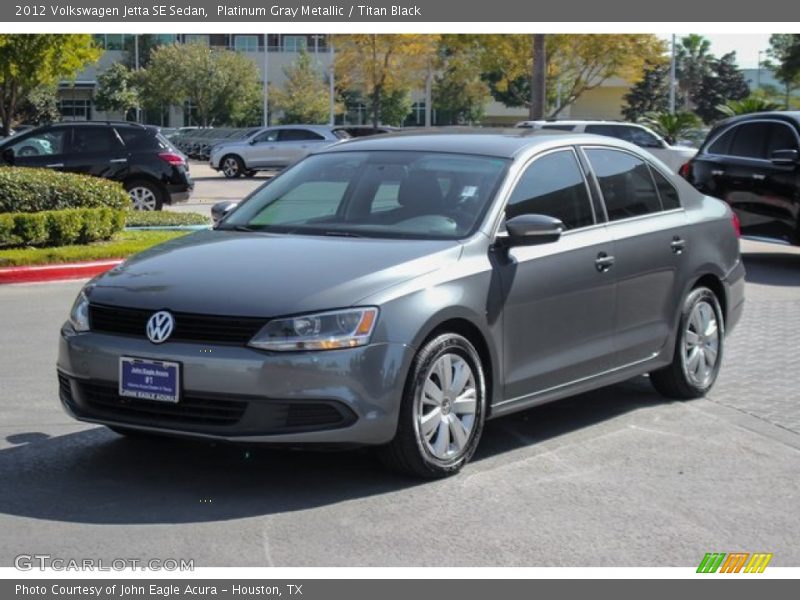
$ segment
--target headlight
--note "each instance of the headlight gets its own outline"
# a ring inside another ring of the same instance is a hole
[[[84,289],[79,294],[74,303],[70,312],[69,320],[73,328],[77,332],[84,332],[89,330],[89,302]]]
[[[250,341],[249,345],[261,349],[279,351],[323,350],[358,347],[368,344],[378,316],[378,308],[370,307],[311,314],[273,320],[266,324],[256,336]]]

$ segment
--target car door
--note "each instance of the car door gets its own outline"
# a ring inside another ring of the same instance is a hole
[[[638,155],[621,149],[598,146],[582,148],[598,184],[608,220],[608,230],[614,242],[615,260],[614,268],[617,284],[614,323],[616,346],[613,366],[621,367],[651,358],[667,341],[672,330],[674,316],[682,291],[677,273],[691,248],[686,246],[685,233],[687,218],[679,203],[677,193],[664,175]],[[664,202],[660,198],[659,189],[663,190]]]
[[[278,146],[278,139],[279,129],[274,128],[265,130],[255,136],[243,150],[246,165],[251,168],[266,167],[275,165],[280,154]]]
[[[81,125],[73,127],[72,139],[70,149],[64,160],[65,170],[75,173],[120,180],[128,165],[128,156],[122,140],[114,128],[106,125]]]
[[[309,129],[295,128],[280,130],[278,139],[281,147],[281,153],[285,164],[289,164],[305,156],[318,147],[325,141],[325,137]]]
[[[522,172],[509,198],[505,215],[507,219],[522,214],[544,214],[560,218],[567,228],[557,242],[534,246],[510,248],[506,262],[499,268],[504,289],[508,290],[504,308],[504,366],[505,398],[510,401],[546,391],[599,373],[610,368],[613,349],[613,321],[615,301],[614,274],[608,267],[614,255],[613,243],[605,226],[597,221],[588,186],[576,153],[572,147],[549,152],[535,158]]]
[[[72,127],[57,126],[56,127],[38,128],[31,132],[9,140],[3,147],[3,160],[19,167],[44,168],[55,170],[64,170],[65,159],[70,142]]]

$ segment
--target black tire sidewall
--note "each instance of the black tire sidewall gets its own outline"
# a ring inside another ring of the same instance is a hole
[[[486,382],[480,357],[472,344],[465,337],[451,333],[445,333],[437,336],[425,344],[417,354],[404,397],[401,418],[406,432],[412,436],[421,462],[433,475],[445,475],[457,472],[469,461],[476,449],[480,439],[485,419],[486,407]],[[438,459],[430,454],[420,436],[416,425],[415,418],[417,397],[424,383],[429,369],[434,362],[445,353],[457,354],[467,361],[475,376],[478,395],[475,420],[466,449],[459,457],[446,461]]]
[[[724,321],[720,305],[717,297],[709,288],[699,287],[694,289],[686,296],[682,310],[675,354],[675,359],[678,363],[684,384],[700,395],[707,393],[713,386],[716,381],[723,360],[725,335],[724,326]],[[689,376],[683,356],[687,324],[693,308],[701,301],[705,301],[712,306],[717,320],[719,335],[718,352],[712,375],[707,385],[703,387],[696,385]]]

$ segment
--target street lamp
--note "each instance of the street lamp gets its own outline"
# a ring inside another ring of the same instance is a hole
[[[762,60],[761,58],[764,53],[763,49],[758,51],[757,75],[757,89],[761,89],[761,74]]]

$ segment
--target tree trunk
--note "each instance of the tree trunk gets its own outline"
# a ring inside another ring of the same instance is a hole
[[[373,91],[372,98],[372,117],[373,127],[377,128],[379,126],[380,120],[382,90],[380,85],[376,85]]]
[[[532,55],[533,63],[531,75],[531,84],[530,86],[531,92],[529,115],[530,120],[538,120],[544,118],[545,108],[546,84],[546,59],[545,38],[545,34],[532,34]]]

